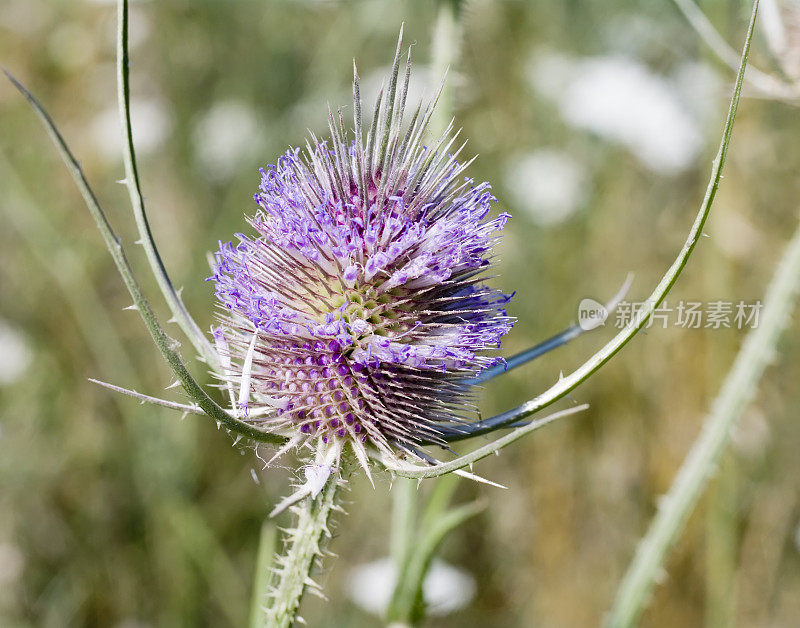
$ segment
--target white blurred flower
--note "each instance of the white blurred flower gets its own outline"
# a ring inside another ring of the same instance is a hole
[[[663,42],[670,39],[670,25],[667,21],[659,20],[643,11],[638,12],[622,13],[611,15],[599,25],[600,39],[603,45],[617,52],[635,57],[652,51],[663,46]]]
[[[243,159],[255,154],[263,140],[255,112],[248,104],[238,101],[225,101],[216,103],[195,122],[192,136],[195,153],[201,165],[209,177],[215,180],[224,180],[231,176]]]
[[[446,615],[466,606],[474,596],[476,588],[475,581],[469,574],[438,559],[434,559],[423,584],[423,595],[429,616],[441,616]],[[355,568],[351,573],[348,587],[350,596],[354,603],[366,611],[377,616],[382,616],[390,601],[397,579],[395,562],[388,557]]]
[[[585,204],[588,193],[588,176],[585,167],[565,152],[549,149],[545,149],[532,152],[512,160],[509,164],[505,178],[505,184],[514,207],[526,210],[536,223],[548,225],[561,222],[569,218]]]
[[[693,118],[701,124],[706,124],[718,120],[723,111],[719,105],[727,96],[728,85],[714,67],[706,62],[688,61],[679,65],[672,74],[672,81],[677,95]]]
[[[570,59],[562,55],[544,54],[534,59],[530,75],[534,88],[544,96],[555,101],[564,121],[574,127],[584,129],[625,147],[650,169],[664,173],[676,173],[688,167],[698,155],[702,144],[700,127],[677,95],[675,88],[669,80],[650,71],[645,65],[634,59],[623,56],[613,55],[582,59]]]
[[[25,36],[30,36],[35,34],[46,24],[46,9],[45,5],[41,3],[31,2],[31,0],[7,0],[0,4],[0,27],[7,29],[15,33]]]
[[[764,455],[772,437],[772,432],[768,419],[760,409],[754,407],[747,410],[733,429],[731,433],[732,444],[737,453],[747,458],[754,459]]]
[[[744,260],[751,259],[758,247],[763,245],[761,235],[749,219],[734,209],[730,207],[725,220],[715,221],[708,227],[714,243],[726,257],[737,260]]]
[[[542,50],[535,53],[531,60],[528,73],[528,79],[534,90],[542,96],[551,100],[558,101],[569,85],[575,72],[576,61],[565,54],[547,50]]]
[[[6,542],[0,543],[0,585],[9,586],[16,582],[20,577],[24,568],[25,560],[23,555],[17,546]]]
[[[13,327],[5,321],[0,318],[0,385],[6,385],[11,384],[20,379],[31,363],[33,355],[28,341],[21,331]]]
[[[134,145],[137,155],[145,155],[151,153],[163,143],[170,133],[172,124],[170,116],[161,102],[153,98],[139,98],[132,96],[131,115]],[[110,106],[96,116],[90,128],[90,134],[100,154],[110,161],[121,160],[123,148],[122,134],[120,125],[119,112],[116,104]]]

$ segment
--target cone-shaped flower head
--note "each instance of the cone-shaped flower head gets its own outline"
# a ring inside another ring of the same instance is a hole
[[[458,422],[473,414],[466,379],[500,359],[482,353],[496,348],[513,323],[503,308],[509,297],[480,283],[493,245],[509,216],[489,217],[494,198],[487,183],[476,185],[462,174],[468,164],[459,163],[451,125],[441,139],[426,147],[424,138],[436,99],[403,123],[411,60],[399,82],[400,42],[387,89],[379,94],[371,127],[363,142],[358,75],[354,78],[355,138],[349,139],[341,113],[330,116],[330,141],[307,141],[306,151],[290,150],[274,165],[262,170],[255,215],[248,219],[256,236],[237,235],[239,244],[224,243],[216,255],[216,294],[225,312],[215,333],[230,385],[238,391],[239,412],[300,444],[305,441],[350,442],[362,462],[367,444],[390,454],[415,443],[439,441],[436,424]]]

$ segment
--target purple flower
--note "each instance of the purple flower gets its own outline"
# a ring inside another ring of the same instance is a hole
[[[366,443],[390,453],[421,441],[441,442],[435,424],[462,422],[473,412],[466,379],[500,360],[483,352],[497,347],[514,322],[503,309],[510,297],[481,283],[481,275],[490,267],[490,253],[509,215],[489,216],[495,200],[487,183],[476,184],[463,174],[468,164],[457,160],[463,146],[450,153],[457,135],[451,125],[439,140],[427,147],[424,138],[436,101],[416,108],[409,122],[403,123],[411,57],[399,82],[400,43],[386,94],[381,89],[370,129],[363,142],[358,75],[354,78],[355,136],[349,140],[341,113],[330,115],[330,139],[322,141],[313,136],[304,150],[291,149],[261,172],[256,213],[247,219],[255,235],[237,234],[238,243],[220,243],[213,278],[218,299],[224,311],[215,334],[232,389],[239,388],[239,404],[271,430],[293,437],[293,442],[347,440],[362,454]]]

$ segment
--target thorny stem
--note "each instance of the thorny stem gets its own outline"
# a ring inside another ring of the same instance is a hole
[[[474,463],[495,453],[500,449],[518,440],[527,434],[569,415],[588,409],[588,405],[585,404],[557,412],[535,420],[522,427],[517,428],[505,435],[452,461],[440,463],[427,467],[400,463],[383,459],[382,462],[386,469],[398,476],[408,478],[421,479],[438,477],[470,466]]]
[[[125,184],[128,190],[141,243],[145,250],[147,259],[161,291],[176,322],[180,327],[210,367],[216,372],[220,371],[219,359],[206,336],[201,330],[186,308],[171,281],[155,244],[146,213],[139,179],[134,147],[131,120],[129,75],[128,28],[128,0],[121,0],[118,4],[117,73],[118,103],[124,141],[124,150]]]
[[[73,247],[65,246],[63,234],[54,227],[49,215],[28,194],[18,174],[0,149],[0,170],[5,173],[4,203],[0,203],[0,213],[28,246],[32,255],[51,276],[69,307],[94,361],[104,373],[118,372],[128,381],[136,381],[137,373],[115,330],[106,304],[89,281],[89,269]],[[113,399],[127,419],[130,433],[131,462],[136,468],[137,485],[142,497],[149,505],[150,525],[168,525],[176,530],[175,538],[188,558],[208,574],[212,569],[224,582],[214,588],[212,595],[230,623],[235,624],[238,616],[236,612],[244,596],[239,575],[200,514],[176,493],[175,482],[169,479],[169,465],[153,465],[154,451],[166,456],[173,454],[171,439],[165,439],[163,431],[154,429],[152,413],[145,409],[123,407],[124,399],[115,395]]]
[[[75,182],[103,238],[119,272],[134,302],[133,306],[139,313],[157,347],[188,395],[198,404],[207,415],[233,432],[256,441],[278,443],[283,442],[282,437],[263,432],[255,427],[233,417],[214,401],[191,375],[178,351],[179,343],[165,334],[135,278],[120,241],[107,219],[79,164],[52,120],[40,103],[15,77],[5,71],[8,78],[26,98],[45,127]]]
[[[667,551],[677,537],[711,477],[730,438],[732,429],[747,406],[766,367],[774,357],[776,343],[789,317],[800,283],[800,228],[798,228],[784,255],[766,292],[760,324],[749,333],[704,423],[701,433],[686,458],[669,491],[660,502],[659,509],[642,541],[618,591],[607,625],[614,628],[633,625],[641,612],[663,563]]]
[[[305,498],[291,509],[298,519],[295,527],[289,530],[284,553],[275,559],[274,586],[266,595],[262,592],[264,604],[260,622],[256,626],[268,628],[287,628],[295,622],[303,594],[308,589],[321,595],[319,587],[311,578],[311,571],[322,555],[322,546],[327,538],[331,537],[329,526],[332,511],[336,509],[335,502],[337,491],[342,480],[337,469],[335,470],[317,496]]]
[[[739,101],[753,33],[759,0],[755,0],[745,41],[738,73],[718,152],[713,162],[709,183],[698,213],[682,248],[675,260],[637,314],[614,338],[569,375],[560,377],[557,383],[537,397],[513,409],[482,422],[477,422],[470,427],[470,436],[486,433],[528,417],[567,395],[601,368],[643,328],[654,311],[668,294],[685,267],[701,235],[722,178],[722,170],[727,154]],[[416,465],[397,465],[385,460],[385,466],[399,475],[412,478],[426,478],[435,477],[464,467],[499,450],[527,433],[564,414],[559,413],[521,427],[491,443],[453,461],[425,467]]]

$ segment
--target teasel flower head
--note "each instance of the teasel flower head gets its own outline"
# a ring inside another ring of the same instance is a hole
[[[400,80],[402,32],[388,85],[380,90],[369,130],[363,130],[358,75],[354,68],[354,136],[349,136],[341,111],[329,115],[330,138],[322,141],[312,135],[304,150],[292,149],[262,171],[255,212],[248,220],[254,235],[237,234],[238,243],[220,244],[213,278],[222,312],[215,336],[237,412],[245,418],[288,438],[287,446],[339,447],[349,442],[364,467],[370,447],[391,455],[403,455],[421,443],[443,443],[437,426],[463,422],[475,414],[468,379],[500,360],[486,351],[496,349],[514,322],[503,309],[511,297],[483,284],[494,246],[509,215],[490,215],[495,199],[487,182],[478,184],[464,175],[469,162],[461,163],[452,122],[440,138],[427,146],[425,137],[438,95],[426,106],[419,105],[408,120],[405,110],[411,64],[409,54]]]

